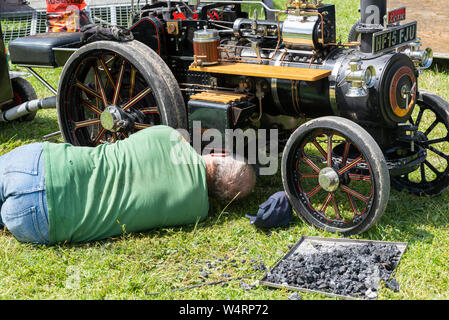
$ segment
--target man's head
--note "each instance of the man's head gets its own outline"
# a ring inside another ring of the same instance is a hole
[[[232,156],[223,156],[205,155],[203,158],[206,164],[207,174],[207,182],[210,196],[222,200],[240,199],[245,197],[250,193],[254,186],[256,181],[256,176],[252,166]]]

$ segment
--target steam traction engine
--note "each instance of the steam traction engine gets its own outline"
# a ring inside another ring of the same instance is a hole
[[[351,42],[342,43],[336,39],[336,14],[334,5],[326,5],[318,1],[292,0],[285,10],[275,10],[270,0],[260,1],[206,1],[188,3],[177,1],[157,2],[145,6],[138,12],[130,29],[137,41],[122,43],[100,41],[85,45],[75,51],[65,64],[59,85],[57,105],[60,128],[66,141],[78,145],[94,145],[124,139],[134,132],[155,124],[162,124],[193,130],[194,121],[201,121],[201,129],[276,128],[280,130],[280,137],[287,136],[282,161],[282,178],[285,189],[296,212],[312,225],[334,232],[356,234],[365,231],[378,221],[385,209],[389,198],[390,186],[419,195],[439,195],[449,186],[448,147],[449,105],[435,94],[418,89],[419,74],[433,62],[431,49],[421,50],[415,22],[400,25],[405,18],[405,8],[387,11],[386,0],[361,0],[361,20],[351,31]],[[263,8],[266,18],[260,20],[256,11],[251,19],[241,7],[250,4]]]

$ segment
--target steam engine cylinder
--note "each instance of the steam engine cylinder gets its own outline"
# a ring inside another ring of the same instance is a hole
[[[288,15],[282,26],[282,40],[286,47],[288,48],[300,50],[318,50],[323,48],[326,44],[335,43],[336,39],[335,14],[335,7],[332,5],[324,5],[315,11],[305,11],[300,14],[302,15]]]

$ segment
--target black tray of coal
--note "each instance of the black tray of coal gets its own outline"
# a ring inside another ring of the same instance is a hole
[[[271,268],[260,282],[261,285],[322,294],[348,299],[373,299],[377,298],[381,280],[383,280],[387,287],[395,291],[399,291],[399,285],[392,275],[407,247],[407,243],[397,242],[339,239],[303,236],[293,248]]]

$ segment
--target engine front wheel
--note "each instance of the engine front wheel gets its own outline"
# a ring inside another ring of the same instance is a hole
[[[425,161],[421,163],[418,169],[406,175],[391,178],[392,187],[401,191],[404,190],[416,195],[424,195],[435,196],[439,195],[449,188],[449,103],[444,100],[440,97],[428,91],[421,90],[413,113],[409,121],[409,123],[417,127],[417,144],[427,151],[427,156]]]
[[[187,118],[184,101],[178,85],[171,71],[162,59],[152,49],[137,41],[119,43],[108,41],[99,41],[84,46],[71,56],[63,69],[58,91],[57,103],[58,119],[61,131],[65,141],[72,144],[82,146],[92,146],[124,139],[135,132],[155,125],[162,124],[177,128],[187,128]]]
[[[390,184],[388,168],[383,154],[376,142],[364,129],[352,121],[338,117],[323,117],[308,122],[298,128],[293,134],[288,141],[282,157],[282,178],[285,190],[297,214],[301,216],[307,222],[319,228],[333,232],[338,232],[348,235],[362,233],[375,224],[381,217],[385,209],[389,198]]]

